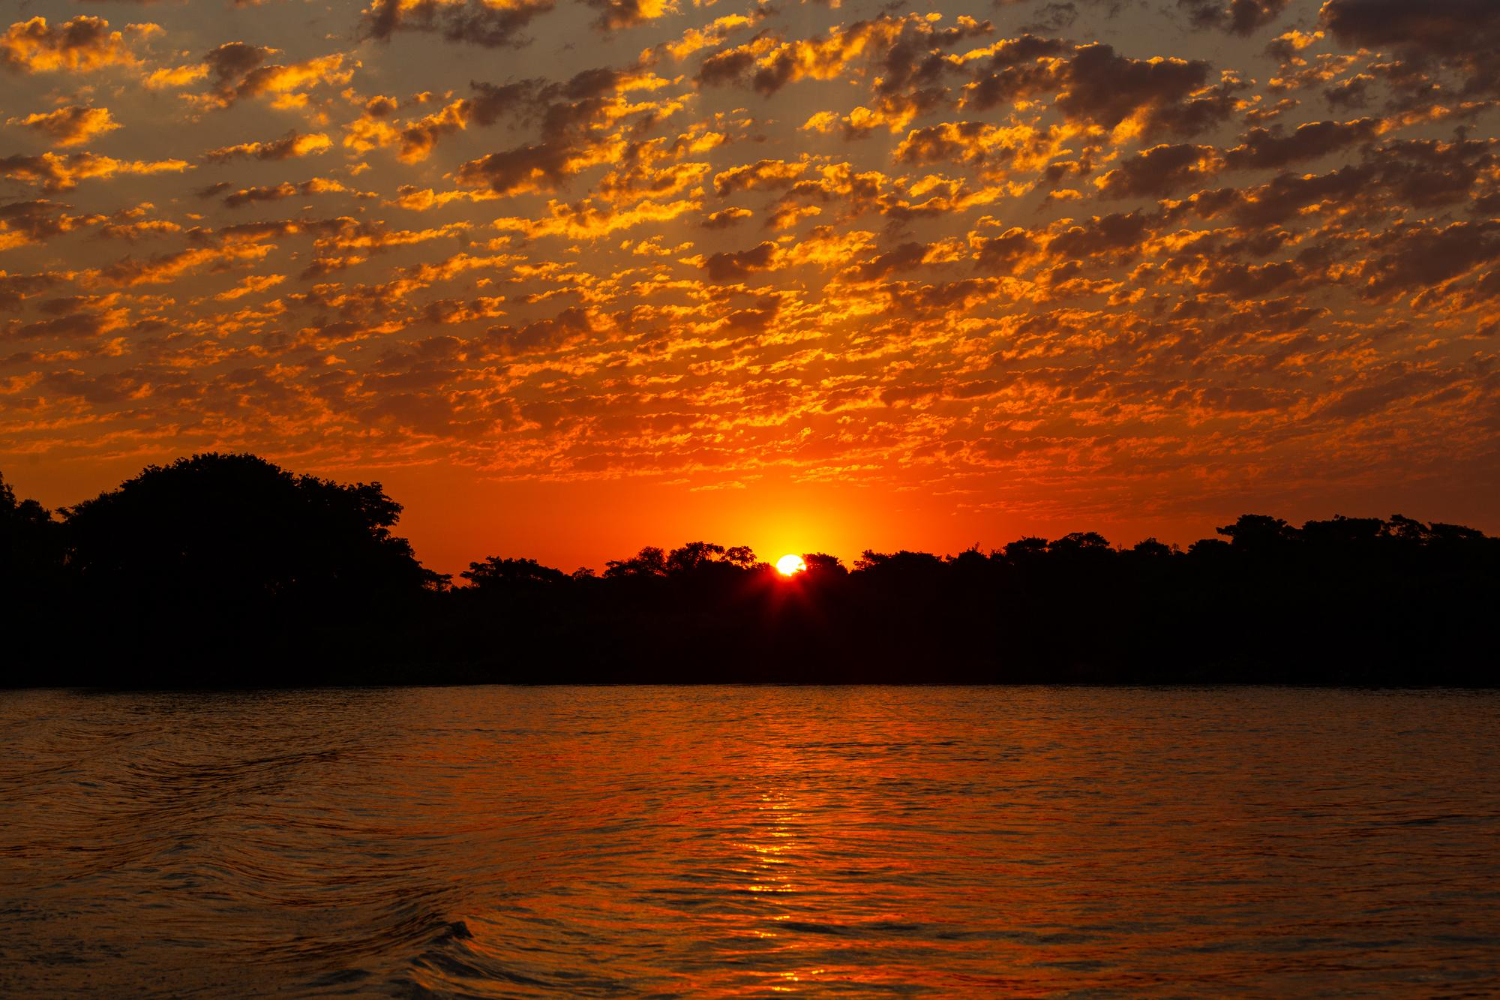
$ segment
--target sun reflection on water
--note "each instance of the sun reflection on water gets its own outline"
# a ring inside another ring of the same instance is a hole
[[[1459,968],[1472,995],[1500,992],[1487,942],[1500,933],[1491,898],[1500,841],[1500,716],[1493,696],[935,689],[495,689],[212,696],[22,694],[0,704],[14,753],[0,762],[0,912],[10,913],[0,979],[36,996],[67,995],[80,974],[117,996],[148,980],[168,996],[393,995],[531,998],[974,995],[1074,996],[1091,993],[1282,996],[1315,991],[1335,971],[1352,996],[1410,997]],[[56,954],[58,940],[76,941],[65,961],[16,964],[5,956]]]

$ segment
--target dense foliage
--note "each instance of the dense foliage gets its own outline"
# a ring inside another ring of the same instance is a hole
[[[1493,609],[1500,594],[1500,541],[1470,528],[1408,519],[1336,518],[1297,525],[1249,514],[1184,550],[1151,540],[1117,549],[1096,533],[1021,539],[994,551],[865,553],[850,568],[826,553],[805,554],[807,571],[787,579],[747,549],[694,541],[670,551],[650,546],[595,573],[565,573],[530,560],[493,557],[469,565],[458,586],[420,566],[406,541],[390,533],[402,509],[376,484],[350,486],[289,473],[251,455],[204,455],[145,470],[116,489],[53,515],[0,483],[0,580],[11,656],[4,683],[212,684],[470,681],[988,681],[1437,683],[1494,684]]]

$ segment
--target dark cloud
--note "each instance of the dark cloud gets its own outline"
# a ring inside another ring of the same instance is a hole
[[[758,246],[746,250],[731,252],[721,252],[710,255],[701,266],[711,280],[718,281],[736,281],[748,276],[752,272],[765,270],[770,267],[776,258],[777,248],[775,244],[770,242],[762,242]]]
[[[1446,143],[1435,140],[1398,140],[1367,150],[1360,161],[1320,174],[1284,172],[1259,185],[1202,192],[1190,199],[1191,208],[1207,218],[1226,215],[1242,226],[1275,226],[1312,211],[1379,216],[1410,206],[1428,209],[1467,202],[1481,180],[1497,163],[1493,142],[1477,140],[1458,140]]]
[[[996,275],[1014,274],[1019,268],[1023,260],[1037,249],[1036,239],[1027,231],[1018,227],[1014,227],[997,237],[985,238],[978,241],[975,262],[976,269],[987,274]]]
[[[652,0],[585,0],[586,4],[600,11],[594,25],[603,30],[612,30],[636,26],[661,14],[660,3],[653,5]]]
[[[26,323],[14,320],[6,324],[0,336],[1,341],[21,341],[47,339],[87,340],[98,337],[106,328],[108,322],[107,318],[97,313],[79,312]]]
[[[1132,254],[1159,222],[1158,218],[1139,212],[1109,214],[1102,217],[1093,217],[1089,222],[1068,227],[1055,236],[1048,245],[1049,252],[1069,257],[1091,257],[1097,255]]]
[[[501,355],[519,355],[554,349],[592,333],[593,326],[586,312],[576,306],[564,310],[554,317],[533,322],[519,328],[508,326],[493,327],[486,332],[485,338]]]
[[[224,203],[227,207],[234,208],[256,203],[276,201],[294,197],[347,191],[343,185],[321,178],[313,178],[299,183],[283,182],[273,185],[254,186],[236,191],[225,198]]]
[[[738,47],[714,53],[703,60],[695,77],[698,83],[707,86],[722,85],[734,82],[745,76],[755,64],[756,58],[755,54],[749,47]]]
[[[1280,169],[1292,163],[1318,159],[1343,150],[1353,145],[1372,141],[1379,132],[1379,121],[1371,117],[1348,122],[1324,121],[1303,124],[1288,134],[1261,128],[1253,129],[1242,137],[1240,145],[1226,151],[1224,155],[1226,165],[1233,169]]]
[[[728,228],[737,224],[748,218],[752,217],[754,213],[750,210],[739,208],[729,208],[712,213],[705,217],[702,223],[703,227],[711,230]]]
[[[702,85],[746,84],[767,97],[802,77],[827,78],[853,67],[876,74],[872,98],[877,109],[891,115],[921,114],[950,100],[946,79],[955,69],[943,53],[965,42],[992,34],[993,25],[962,16],[953,27],[939,27],[935,21],[914,13],[898,17],[887,14],[878,18],[856,22],[821,35],[775,44],[779,40],[767,30],[747,44],[716,52],[701,63],[695,80]]]
[[[1233,109],[1220,100],[1193,97],[1208,80],[1209,64],[1200,60],[1165,59],[1157,61],[1133,59],[1119,55],[1109,44],[1092,44],[1078,49],[1064,79],[1066,90],[1058,96],[1057,104],[1067,115],[1111,127],[1140,112],[1146,112],[1145,131],[1149,134],[1162,130],[1190,135],[1227,118]],[[1195,107],[1201,101],[1206,107]]]
[[[588,164],[587,151],[601,147],[609,139],[595,128],[607,117],[616,89],[629,83],[633,71],[601,68],[579,72],[562,84],[544,84],[529,80],[498,87],[486,84],[472,84],[476,96],[472,101],[475,120],[484,125],[509,114],[539,121],[540,140],[493,153],[462,164],[454,176],[462,184],[486,187],[498,194],[557,187]]]
[[[925,244],[914,242],[907,242],[864,263],[855,268],[855,272],[860,279],[868,281],[878,280],[896,272],[908,270],[920,264],[929,250]]]
[[[1491,220],[1477,223],[1460,222],[1441,227],[1412,225],[1396,227],[1373,241],[1374,255],[1361,264],[1361,294],[1370,299],[1383,300],[1393,296],[1428,290],[1500,259],[1500,221]]]
[[[1071,27],[1076,21],[1080,14],[1077,3],[1053,0],[1044,4],[1034,13],[1032,21],[1022,27],[1022,31],[1029,33],[1043,33],[1054,34],[1062,32]]]
[[[1320,11],[1322,26],[1342,44],[1393,52],[1423,68],[1457,72],[1464,88],[1471,93],[1500,94],[1500,63],[1494,56],[1500,49],[1500,5],[1488,0],[1326,0]]]
[[[0,246],[17,245],[24,243],[43,242],[50,238],[93,223],[105,221],[101,215],[75,216],[67,214],[70,206],[43,199],[0,204]]]
[[[1246,86],[1232,79],[1210,84],[1210,66],[1206,61],[1175,58],[1137,59],[1120,55],[1110,44],[1097,43],[1073,47],[1057,40],[1026,35],[1000,44],[994,53],[977,62],[971,82],[964,87],[964,106],[982,110],[1056,93],[1055,106],[1071,119],[1112,128],[1131,118],[1139,118],[1146,136],[1173,135],[1192,137],[1219,125],[1236,113],[1236,94]]]
[[[998,43],[990,54],[980,60],[972,71],[972,80],[964,87],[964,104],[982,111],[1036,95],[1057,87],[1059,82],[1056,70],[1046,61],[1070,51],[1069,43],[1053,38],[1038,37],[1030,33]]]
[[[1290,0],[1201,0],[1178,0],[1178,5],[1194,27],[1202,29],[1220,29],[1242,36],[1246,36],[1275,21],[1286,7]]]
[[[0,271],[0,307],[11,309],[18,308],[27,299],[63,284],[66,280],[62,275],[50,273],[22,274],[11,274]],[[0,221],[6,221],[5,211],[8,206],[0,207]]]
[[[204,55],[201,64],[209,77],[210,91],[206,101],[212,106],[226,108],[239,101],[270,93],[285,94],[323,84],[347,82],[353,73],[343,70],[344,57],[339,52],[292,64],[271,63],[267,61],[279,50],[236,41],[222,44]]]
[[[363,27],[369,37],[386,42],[397,32],[408,31],[440,34],[445,40],[490,48],[522,46],[529,41],[521,34],[532,21],[553,8],[553,0],[523,0],[514,4],[494,5],[478,0],[419,0],[415,4],[405,0],[374,0],[364,14]]]
[[[1142,151],[1121,161],[1119,165],[1099,178],[1098,187],[1102,197],[1115,199],[1133,197],[1164,198],[1186,187],[1197,186],[1216,173],[1222,164],[1214,147],[1185,144],[1163,144]]]

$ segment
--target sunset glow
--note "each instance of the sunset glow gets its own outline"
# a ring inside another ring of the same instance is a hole
[[[788,554],[779,558],[776,563],[777,569],[782,575],[789,577],[806,570],[806,565],[800,556],[793,554]]]
[[[1464,4],[1458,17],[1372,0],[959,1],[911,10],[882,3],[645,3],[629,0],[329,4],[81,4],[36,0],[0,24],[5,86],[0,155],[0,458],[20,492],[54,506],[76,502],[151,464],[199,451],[251,451],[320,476],[382,482],[407,505],[401,525],[428,566],[449,573],[488,553],[526,554],[568,568],[699,537],[772,553],[803,544],[853,560],[864,545],[949,551],[1089,527],[1127,544],[1148,535],[1184,542],[1245,509],[1298,518],[1396,512],[1499,528],[1500,153],[1496,150],[1500,5]]]

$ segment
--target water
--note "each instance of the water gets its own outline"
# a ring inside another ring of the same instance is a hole
[[[225,694],[0,693],[0,996],[743,997],[1500,996],[1500,696],[1489,693],[1389,693],[1262,689],[491,688]]]

